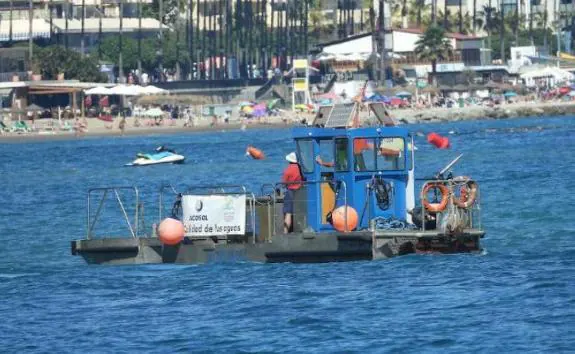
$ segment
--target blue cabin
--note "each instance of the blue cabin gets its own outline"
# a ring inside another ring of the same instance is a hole
[[[358,215],[358,225],[356,230],[367,229],[374,218],[380,217],[411,221],[410,215],[406,212],[414,207],[414,162],[412,137],[404,127],[377,127],[343,128],[305,127],[294,128],[293,135],[297,149],[297,154],[302,174],[306,181],[294,198],[294,231],[334,232],[334,228],[329,221],[329,214],[339,206],[346,205],[355,209]]]

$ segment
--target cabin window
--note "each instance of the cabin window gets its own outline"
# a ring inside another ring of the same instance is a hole
[[[314,157],[313,144],[313,140],[309,139],[303,140],[297,140],[297,147],[299,155],[300,163],[301,168],[303,173],[312,173],[314,170]]]
[[[326,164],[321,165],[321,172],[333,172],[334,150],[334,141],[330,139],[331,140],[320,140],[319,144],[320,150],[320,155],[321,161],[326,162]]]
[[[377,145],[378,146],[377,159],[377,170],[405,170],[405,142],[403,138],[399,137],[386,137],[384,138],[380,138]]]
[[[335,141],[335,171],[348,171],[349,169],[347,154],[348,144],[348,139],[344,138],[336,138]]]
[[[372,171],[376,170],[376,163],[374,145],[375,147],[375,139],[369,138],[358,138],[354,140],[353,146],[354,162],[354,169],[357,171]]]
[[[403,138],[399,137],[387,137],[378,139],[368,138],[360,138],[354,139],[354,144],[353,148],[354,156],[354,167],[356,171],[374,171],[401,170],[405,170],[405,143]]]

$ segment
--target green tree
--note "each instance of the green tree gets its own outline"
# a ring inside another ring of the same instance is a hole
[[[59,46],[54,45],[42,48],[37,46],[34,50],[34,55],[32,64],[35,72],[40,73],[44,79],[51,80],[57,79],[59,73],[63,73],[66,79],[74,79],[87,82],[106,82],[106,76],[100,72],[98,62],[94,56],[83,57],[79,52]]]
[[[423,35],[416,43],[415,52],[419,59],[430,61],[432,66],[432,74],[429,81],[431,83],[436,83],[436,70],[437,62],[441,60],[445,60],[452,56],[453,50],[450,41],[445,38],[445,31],[443,28],[436,25],[430,25]]]
[[[137,40],[129,37],[124,37],[123,40],[122,50],[123,68],[124,72],[134,69],[138,67],[138,47]],[[119,56],[120,50],[118,37],[107,37],[102,42],[100,46],[103,60],[111,62],[115,64],[119,64]],[[140,58],[142,62],[142,68],[149,71],[154,68],[154,66],[156,59],[156,53],[157,41],[154,39],[147,38],[142,40],[142,57]]]

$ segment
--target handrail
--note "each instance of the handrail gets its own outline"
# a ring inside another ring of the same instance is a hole
[[[121,209],[126,222],[133,238],[137,238],[139,234],[139,191],[137,187],[129,186],[116,186],[114,187],[107,187],[89,188],[87,195],[87,231],[86,238],[91,239],[93,230],[98,220],[106,198],[108,193],[109,192],[113,192]],[[130,221],[123,203],[118,192],[120,190],[130,190],[134,192],[135,196],[135,213],[133,226]],[[98,206],[94,220],[91,219],[91,196],[93,192],[103,192],[103,195]]]
[[[433,184],[437,183],[446,185],[449,191],[447,198],[451,198],[447,203],[453,203],[451,199],[454,195],[454,191],[453,188],[460,185],[471,182],[475,182],[477,186],[477,189],[474,203],[470,209],[463,209],[469,211],[469,220],[467,226],[474,228],[477,221],[478,225],[477,228],[481,229],[480,196],[480,190],[476,180],[470,178],[463,180],[456,180],[452,178],[450,179],[433,179],[427,181],[422,185],[420,195],[422,200],[423,196],[423,192],[428,184]],[[422,231],[426,231],[425,224],[426,210],[425,206],[422,205],[421,209]],[[478,220],[474,222],[473,215],[473,210],[479,211],[478,216]],[[436,219],[436,228],[439,226],[437,218]],[[443,210],[437,214],[444,212]]]
[[[333,75],[329,82],[327,84],[324,89],[324,93],[329,93],[332,89],[335,84],[335,83],[337,80],[337,75]]]
[[[159,223],[162,219],[163,205],[163,195],[165,190],[167,189],[171,189],[172,193],[176,195],[178,194],[177,190],[170,184],[166,184],[168,185],[162,185],[159,190],[159,194],[158,209],[159,209],[158,214],[158,221]]]
[[[277,81],[276,77],[275,76],[270,79],[263,85],[255,91],[255,99],[258,100],[268,92],[269,92]]]

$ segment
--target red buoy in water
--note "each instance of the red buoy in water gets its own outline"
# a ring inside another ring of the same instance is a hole
[[[171,218],[167,218],[162,221],[158,227],[157,233],[160,240],[163,244],[168,245],[177,245],[183,240],[185,233],[184,225],[181,221]]]
[[[265,154],[260,150],[250,145],[249,144],[246,150],[246,154],[254,159],[258,160],[262,160],[265,158]]]
[[[448,138],[440,135],[436,133],[429,133],[427,136],[427,141],[435,146],[440,149],[446,149],[450,147],[450,143]]]

